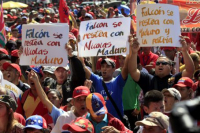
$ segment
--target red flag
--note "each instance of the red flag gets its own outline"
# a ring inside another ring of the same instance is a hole
[[[1,3],[1,7],[0,20],[0,44],[1,46],[0,47],[4,47],[6,43],[6,36],[5,27],[3,13],[3,8],[2,3],[4,2]]]
[[[69,25],[69,9],[65,0],[60,0],[59,7],[60,22],[61,23],[68,23]]]

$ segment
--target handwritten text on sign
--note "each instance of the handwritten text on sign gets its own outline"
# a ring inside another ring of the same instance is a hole
[[[59,66],[67,66],[67,59],[68,59],[66,50],[65,49],[65,45],[68,41],[68,35],[69,29],[67,24],[43,24],[37,25],[32,24],[30,25],[23,25],[22,32],[22,37],[23,53],[21,57],[20,58],[20,65],[38,65]]]
[[[80,31],[81,42],[79,44],[79,55],[83,57],[90,56],[102,56],[119,55],[123,55],[128,53],[128,37],[130,33],[130,18],[115,18],[113,19],[106,19],[87,21],[81,22]]]
[[[141,47],[158,46],[172,46],[179,47],[181,46],[179,42],[180,28],[179,10],[178,6],[163,4],[147,4],[143,5],[138,5],[137,8],[137,36],[138,40],[141,45]]]

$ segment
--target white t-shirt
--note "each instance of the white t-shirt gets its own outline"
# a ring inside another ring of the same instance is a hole
[[[75,120],[77,118],[74,114],[74,113],[73,109],[72,111],[65,112],[65,113],[58,117],[58,118],[54,127],[51,132],[52,133],[60,133],[65,130],[62,129],[62,128],[64,124],[68,124],[72,122],[71,121]]]

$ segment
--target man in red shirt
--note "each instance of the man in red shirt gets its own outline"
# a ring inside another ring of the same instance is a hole
[[[50,18],[51,16],[50,21],[53,23],[57,23],[58,21],[55,17],[55,13],[53,12],[51,13],[50,14]]]
[[[143,47],[142,50],[143,52],[139,55],[141,63],[141,65],[147,69],[148,71],[155,67],[156,62],[159,56],[151,52],[151,47]]]

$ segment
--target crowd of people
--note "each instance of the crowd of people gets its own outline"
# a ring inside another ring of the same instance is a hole
[[[97,62],[92,61],[90,57],[84,58],[78,56],[77,46],[80,40],[79,31],[81,21],[89,21],[95,19],[130,17],[130,14],[126,14],[123,9],[119,11],[116,6],[105,9],[103,4],[95,5],[78,6],[72,2],[69,7],[70,22],[69,25],[69,40],[66,44],[66,49],[69,59],[69,63],[67,67],[55,66],[23,66],[19,65],[20,57],[23,52],[21,37],[23,25],[26,24],[59,23],[58,5],[49,4],[45,5],[41,3],[36,4],[34,3],[26,9],[4,9],[4,18],[7,42],[5,47],[0,48],[0,69],[4,79],[16,85],[23,93],[18,97],[14,96],[12,92],[0,85],[0,133],[69,133],[67,132],[76,133],[149,133],[173,133],[172,127],[169,121],[172,110],[175,104],[181,101],[191,100],[200,95],[200,53],[192,41],[189,36],[180,35],[180,42],[182,47],[141,47],[134,33],[134,29],[130,27],[129,46],[129,55],[95,57]],[[196,126],[200,125],[200,121],[194,121]],[[200,33],[196,33],[198,37]],[[123,1],[122,4],[127,4]]]

